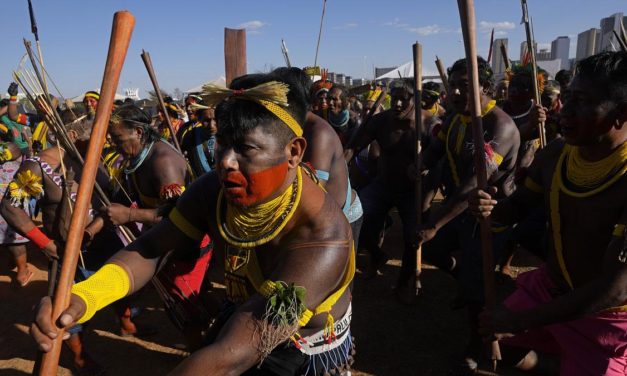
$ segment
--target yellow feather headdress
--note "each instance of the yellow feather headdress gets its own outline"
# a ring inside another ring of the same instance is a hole
[[[17,207],[24,205],[24,201],[31,197],[38,197],[43,192],[42,179],[38,176],[34,174],[28,169],[17,174],[13,181],[10,182],[8,187],[11,205]]]
[[[239,89],[235,90],[213,84],[208,84],[203,86],[202,97],[207,107],[215,107],[224,100],[248,100],[259,104],[272,113],[284,123],[300,138],[303,133],[302,127],[284,108],[289,106],[287,95],[289,91],[289,86],[284,83],[276,81],[270,81],[248,89]]]

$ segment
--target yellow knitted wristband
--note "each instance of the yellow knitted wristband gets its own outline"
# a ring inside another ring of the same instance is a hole
[[[613,236],[619,237],[623,237],[624,235],[625,230],[626,226],[625,224],[616,224],[613,232]]]
[[[130,287],[130,281],[127,272],[121,267],[115,264],[105,264],[103,267],[85,281],[73,285],[72,289],[72,293],[78,296],[85,302],[86,308],[84,315],[76,323],[83,323],[91,319],[96,312],[115,301],[119,300],[128,294]]]

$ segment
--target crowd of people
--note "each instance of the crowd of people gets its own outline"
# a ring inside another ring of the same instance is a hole
[[[574,72],[561,71],[553,78],[540,69],[536,78],[530,64],[512,67],[498,84],[487,61],[477,56],[484,145],[474,144],[470,112],[470,75],[464,58],[449,66],[446,85],[427,81],[421,86],[421,103],[415,103],[413,78],[353,88],[330,82],[325,75],[315,82],[300,68],[285,68],[235,78],[226,89],[210,85],[178,102],[167,98],[155,117],[129,100],[114,105],[97,181],[109,202],[94,194],[69,307],[52,323],[50,296],[41,299],[30,331],[41,351],[48,352],[61,327],[78,374],[102,374],[103,368],[89,356],[81,335],[85,324],[103,307],[114,305],[122,335],[149,336],[157,329],[137,322],[138,309],[132,295],[151,281],[163,301],[170,319],[184,335],[191,354],[172,373],[178,375],[348,375],[356,353],[351,328],[353,286],[364,279],[376,279],[390,257],[381,248],[395,208],[403,227],[402,262],[394,292],[400,304],[412,304],[416,297],[416,248],[422,246],[422,259],[458,281],[452,309],[466,308],[471,334],[465,357],[454,373],[474,372],[485,351],[485,339],[500,339],[503,364],[524,370],[567,375],[625,375],[627,371],[627,60],[626,52],[603,52],[580,61]],[[100,99],[98,92],[86,92],[82,105],[62,108],[52,96],[35,98],[36,114],[19,112],[17,84],[10,84],[9,99],[0,103],[1,168],[0,240],[16,264],[15,284],[25,288],[33,274],[27,263],[28,241],[52,260],[62,258],[82,164]],[[522,247],[542,260],[541,266],[516,278],[517,290],[494,309],[486,310],[479,219],[490,220],[495,273],[508,274],[514,253]],[[485,155],[489,189],[477,189],[476,151]],[[225,285],[220,306],[210,308],[204,294],[215,284]],[[51,103],[65,124],[65,144],[43,103]],[[416,166],[416,133],[420,134],[422,166]],[[541,94],[541,104],[534,101],[534,79]],[[355,265],[358,253],[366,254],[367,263]],[[415,184],[421,184],[421,197],[416,196]]]

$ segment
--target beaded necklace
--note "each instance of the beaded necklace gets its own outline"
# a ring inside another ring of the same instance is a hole
[[[251,207],[243,208],[225,203],[222,189],[219,193],[216,214],[218,230],[227,243],[238,248],[253,248],[267,243],[276,237],[283,229],[293,216],[300,201],[302,189],[302,175],[300,166],[297,170],[297,175],[290,187],[278,197],[266,203]]]
[[[128,160],[127,164],[128,166],[124,168],[124,173],[127,175],[135,172],[143,163],[154,145],[155,141],[152,141],[148,146],[143,148],[139,155]]]
[[[580,157],[578,147],[565,145],[556,165],[551,184],[549,201],[550,205],[550,212],[554,246],[558,262],[564,278],[570,287],[574,287],[572,280],[566,266],[563,250],[559,204],[560,192],[576,198],[584,198],[593,196],[603,191],[620,179],[627,171],[627,142],[625,142],[609,156],[597,162],[589,162]],[[582,188],[575,183],[586,183]],[[572,176],[576,176],[575,181],[569,180]],[[597,170],[602,170],[602,174]]]

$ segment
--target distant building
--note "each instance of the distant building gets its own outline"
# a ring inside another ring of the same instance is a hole
[[[536,53],[536,60],[539,61],[544,61],[553,60],[551,51],[547,49],[542,49]]]
[[[337,78],[337,74],[334,72],[328,72],[327,79],[328,81],[332,82],[336,82]]]
[[[554,78],[557,72],[563,68],[561,68],[562,64],[562,63],[561,59],[556,59],[552,60],[545,60],[541,61],[539,60],[537,61],[537,65],[548,73],[551,78]]]
[[[364,85],[365,81],[363,78],[356,78],[352,79],[352,84],[355,86],[359,86]]]
[[[578,34],[576,54],[575,60],[578,61],[593,55],[597,52],[600,39],[600,35],[601,29],[592,28],[579,34]]]
[[[344,83],[345,86],[352,86],[353,84],[353,80],[351,76],[345,76]]]
[[[623,17],[623,13],[616,13],[608,17],[601,19],[600,24],[600,39],[598,47],[597,45],[596,53],[606,51],[618,51],[620,47],[613,32],[616,31],[620,36],[621,30],[621,22],[627,23],[627,17]]]
[[[569,63],[570,37],[566,36],[560,36],[551,43],[551,60],[560,59],[562,63],[561,65],[561,69],[569,69],[570,64]]]
[[[345,75],[340,73],[338,74],[336,74],[336,79],[332,82],[342,85],[344,85],[344,81]]]
[[[375,68],[375,77],[379,77],[385,74],[398,68],[399,67],[390,67],[388,68]]]
[[[139,88],[128,88],[124,89],[124,94],[127,98],[131,98],[132,100],[136,101],[140,99],[139,94]]]
[[[506,71],[505,64],[503,55],[501,51],[501,45],[504,45],[506,52],[508,47],[508,38],[500,38],[494,40],[493,49],[493,53],[491,66],[494,74],[500,74]]]

